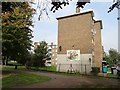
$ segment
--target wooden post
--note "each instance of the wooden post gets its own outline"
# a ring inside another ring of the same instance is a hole
[[[85,74],[87,74],[86,71],[86,63],[85,66]]]

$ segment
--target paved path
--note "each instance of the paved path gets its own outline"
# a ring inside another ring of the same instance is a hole
[[[105,85],[109,86],[118,87],[120,88],[120,80],[116,79],[104,78],[100,78],[88,76],[83,76],[79,75],[81,76],[75,75],[71,76],[67,75],[63,75],[55,74],[47,72],[34,71],[30,71],[26,73],[30,73],[40,75],[47,76],[51,78],[52,79],[46,82],[33,84],[21,87],[18,88],[70,88],[77,87],[83,85],[84,85],[84,88],[88,88],[86,86],[92,87],[92,86],[97,84],[98,85]]]

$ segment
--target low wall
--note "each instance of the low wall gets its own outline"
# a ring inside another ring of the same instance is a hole
[[[90,60],[88,59],[91,58],[92,59],[92,54],[81,54],[80,56],[80,60],[78,61],[67,61],[67,57],[66,54],[58,54],[57,59],[58,59],[57,62],[57,71],[63,72],[72,71],[83,73],[87,73],[85,74],[90,73],[92,64],[92,60]]]

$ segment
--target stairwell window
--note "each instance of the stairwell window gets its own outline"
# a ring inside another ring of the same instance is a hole
[[[62,47],[60,45],[59,47],[59,51],[62,51]]]

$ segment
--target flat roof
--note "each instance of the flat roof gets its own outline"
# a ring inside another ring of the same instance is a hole
[[[88,12],[77,13],[70,15],[59,17],[58,16],[57,20],[66,18],[76,16],[85,14],[90,13],[91,13],[94,18],[94,14],[93,11],[86,11]]]
[[[57,20],[67,18],[76,16],[86,14],[91,13],[92,14],[92,18],[94,21],[95,22],[100,22],[101,26],[101,29],[103,29],[102,22],[102,20],[97,20],[93,19],[94,15],[94,14],[93,10],[91,10],[89,11],[77,13],[70,15],[60,17],[56,18]]]
[[[95,20],[95,22],[100,22],[101,28],[102,29],[103,29],[102,20]]]

